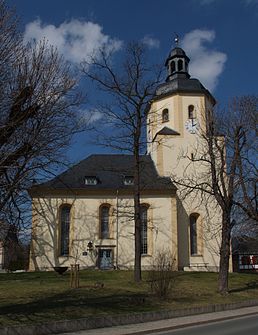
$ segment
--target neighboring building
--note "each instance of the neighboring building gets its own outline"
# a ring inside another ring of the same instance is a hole
[[[18,256],[18,252],[19,246],[17,235],[17,230],[15,226],[0,221],[0,270],[7,269],[9,269],[11,263],[16,261]]]
[[[242,237],[237,237],[233,238],[232,245],[232,250],[233,270],[235,272],[258,272],[258,237],[249,237],[246,236]]]
[[[167,81],[156,89],[156,98],[150,102],[147,127],[148,145],[148,154],[141,157],[142,180],[141,184],[142,220],[142,266],[148,268],[157,252],[163,250],[171,253],[174,262],[178,269],[218,271],[221,217],[213,201],[208,202],[197,192],[193,192],[191,196],[185,199],[180,197],[180,192],[170,180],[173,174],[183,178],[186,165],[191,164],[191,172],[205,173],[206,167],[188,159],[199,153],[198,152],[199,139],[198,130],[205,129],[207,113],[211,112],[216,101],[197,79],[191,79],[188,70],[189,59],[181,48],[176,47],[171,52],[166,62],[168,73]],[[118,268],[132,268],[134,264],[133,184],[133,157],[129,155],[92,155],[51,181],[30,188],[33,205],[32,238],[30,264],[30,269],[49,269],[55,266],[69,266],[77,261],[82,267]],[[187,158],[181,153],[187,152]]]

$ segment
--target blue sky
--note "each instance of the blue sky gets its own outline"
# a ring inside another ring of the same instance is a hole
[[[225,104],[230,97],[248,94],[257,94],[258,60],[258,0],[129,0],[33,0],[7,0],[8,4],[16,7],[17,13],[21,18],[21,24],[25,34],[25,39],[46,37],[51,43],[55,44],[68,60],[74,63],[80,62],[83,57],[87,58],[94,49],[107,42],[119,50],[125,42],[136,40],[143,40],[149,48],[154,58],[160,62],[165,61],[168,53],[173,46],[174,32],[178,33],[181,39],[181,46],[185,49],[191,60],[190,65],[190,73],[199,79],[213,94],[218,102]],[[87,144],[85,138],[79,137],[69,153],[71,160],[76,161],[82,159],[91,153],[104,150]]]

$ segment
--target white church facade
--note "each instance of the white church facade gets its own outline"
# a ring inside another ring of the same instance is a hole
[[[156,254],[161,251],[169,252],[177,269],[191,271],[217,271],[219,263],[220,228],[221,218],[213,200],[208,203],[198,191],[194,191],[187,197],[183,196],[180,183],[175,185],[171,180],[188,178],[185,173],[206,173],[205,166],[193,161],[197,151],[200,131],[205,131],[205,122],[207,113],[212,111],[215,100],[209,91],[196,79],[191,79],[188,70],[189,59],[181,48],[175,47],[171,52],[166,62],[168,76],[165,83],[156,88],[156,97],[149,104],[147,128],[148,146],[146,155],[141,156],[141,242],[142,268],[150,267]],[[32,238],[30,258],[30,270],[49,270],[56,266],[69,266],[76,263],[82,268],[110,268],[131,269],[134,264],[133,181],[134,183],[133,155],[91,155],[59,176],[48,182],[34,186],[29,190],[32,200]]]

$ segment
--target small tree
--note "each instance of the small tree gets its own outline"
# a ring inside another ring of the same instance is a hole
[[[98,138],[98,142],[114,149],[133,154],[134,160],[134,215],[135,237],[135,250],[134,277],[137,282],[141,280],[141,211],[140,203],[141,185],[141,174],[142,168],[140,160],[140,155],[146,150],[145,129],[147,120],[147,107],[150,100],[154,97],[155,89],[161,78],[161,73],[160,68],[149,63],[146,57],[146,51],[143,45],[138,43],[131,43],[127,47],[125,52],[117,62],[114,62],[114,55],[106,50],[100,50],[97,58],[93,58],[90,63],[83,63],[83,73],[90,79],[104,92],[108,94],[107,103],[99,105],[98,109],[104,116],[105,126],[110,125],[106,132],[102,133]]]
[[[157,253],[153,260],[151,265],[151,269],[148,273],[147,280],[150,286],[151,292],[158,296],[159,298],[164,299],[168,298],[170,296],[171,292],[174,287],[176,277],[175,273],[176,269],[174,258],[175,259],[169,250],[162,250]]]

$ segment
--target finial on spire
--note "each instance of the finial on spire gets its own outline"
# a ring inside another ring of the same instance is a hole
[[[175,35],[174,41],[176,46],[180,45],[179,44],[179,35],[176,33],[174,33]]]

